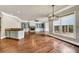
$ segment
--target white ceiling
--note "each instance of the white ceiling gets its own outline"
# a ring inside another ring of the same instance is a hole
[[[42,17],[46,17],[52,12],[52,8],[51,5],[0,5],[0,11],[6,12],[7,13],[18,17],[22,19],[23,20],[35,20],[37,18]],[[57,11],[68,6],[69,5],[56,5],[55,7],[55,11]]]

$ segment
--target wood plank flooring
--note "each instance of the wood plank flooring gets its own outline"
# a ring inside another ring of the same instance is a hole
[[[10,39],[9,38],[7,39],[0,40],[0,53],[78,53],[79,51],[79,47],[73,45],[62,41],[55,38],[50,37],[46,35],[44,35],[32,33],[33,34],[25,34],[25,38],[20,40]]]

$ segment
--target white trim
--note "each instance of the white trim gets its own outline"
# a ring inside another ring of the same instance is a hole
[[[18,17],[11,15],[2,11],[1,12],[2,14],[12,17],[18,18]]]
[[[3,39],[7,36],[3,36],[3,37],[0,38]]]
[[[12,15],[9,14],[2,11],[0,11],[3,15],[8,15],[6,16],[17,18],[18,21],[22,21],[19,17]]]
[[[55,14],[61,13],[62,12],[75,6],[76,5],[69,5],[71,6],[67,6],[55,12]],[[51,13],[47,16],[51,16],[53,14]]]
[[[75,6],[76,5],[70,5],[72,6],[68,6],[59,10],[60,11],[55,12],[55,14],[59,13],[66,10]]]
[[[78,46],[79,46],[79,42],[72,41],[65,38],[60,37],[55,35],[49,34],[47,35],[58,38],[61,40],[63,40],[69,42]]]

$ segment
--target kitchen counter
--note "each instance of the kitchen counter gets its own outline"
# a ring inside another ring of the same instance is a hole
[[[9,28],[5,30],[5,36],[9,38],[17,39],[21,39],[24,38],[24,31],[20,28]]]
[[[22,31],[22,29],[20,28],[9,28],[5,29],[5,31]]]

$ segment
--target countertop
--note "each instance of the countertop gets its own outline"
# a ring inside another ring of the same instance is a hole
[[[5,31],[22,31],[22,29],[20,28],[9,28],[5,29]]]

